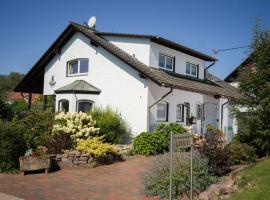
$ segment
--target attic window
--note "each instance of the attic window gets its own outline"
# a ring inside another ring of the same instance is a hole
[[[87,75],[88,73],[88,63],[89,63],[88,59],[85,58],[82,58],[73,60],[67,62],[67,76],[72,76],[83,75]]]
[[[163,54],[160,53],[159,56],[159,66],[160,68],[172,71],[174,70],[174,57],[173,57]]]
[[[187,62],[186,65],[186,74],[190,76],[197,77],[198,77],[198,73],[199,65],[197,65]]]

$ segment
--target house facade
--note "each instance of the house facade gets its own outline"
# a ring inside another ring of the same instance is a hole
[[[223,131],[228,133],[228,140],[230,140],[236,133],[237,135],[238,129],[237,120],[233,114],[233,108],[234,106],[233,101],[229,101],[224,107],[224,121],[227,122],[228,125],[226,127],[222,127],[225,129]],[[253,54],[251,54],[224,79],[225,82],[236,88],[238,88],[240,83],[239,76],[240,71],[241,69],[245,69],[244,67],[249,70],[252,68],[252,60]],[[245,107],[238,107],[239,111],[244,112],[242,113],[246,112],[247,108]]]
[[[94,106],[111,107],[118,110],[130,126],[134,135],[144,131],[153,130],[158,123],[176,122],[183,125],[193,124],[193,130],[203,135],[206,125],[211,124],[222,130],[227,124],[220,122],[224,117],[222,102],[239,97],[237,89],[222,81],[209,75],[206,70],[207,66],[213,64],[217,59],[158,36],[102,32],[94,30],[87,26],[71,22],[66,28],[15,89],[15,91],[33,93],[40,93],[47,96],[55,95],[55,111],[76,112],[80,111],[87,112]]]

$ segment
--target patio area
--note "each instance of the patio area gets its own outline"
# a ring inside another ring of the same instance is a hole
[[[51,199],[58,200],[62,199],[69,200],[110,200],[129,200],[148,199],[142,192],[141,174],[149,165],[152,158],[150,157],[139,157],[123,162],[119,162],[111,165],[101,166],[93,169],[83,168],[65,169],[50,173],[47,175],[43,173],[30,174],[25,176],[18,174],[0,174],[0,192],[20,198],[30,200],[46,200]]]

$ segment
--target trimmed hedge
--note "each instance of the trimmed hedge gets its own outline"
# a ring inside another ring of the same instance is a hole
[[[144,155],[152,155],[160,153],[163,153],[164,151],[168,151],[168,149],[170,138],[170,134],[171,132],[176,133],[185,133],[186,131],[182,126],[176,123],[171,123],[167,124],[159,124],[154,132],[144,132],[139,135],[134,139],[133,143],[133,147],[134,153]]]
[[[145,155],[151,155],[159,153],[161,153],[163,149],[162,145],[163,141],[159,134],[155,133],[148,132],[144,132],[142,133],[134,139],[133,144],[133,149],[136,154]]]

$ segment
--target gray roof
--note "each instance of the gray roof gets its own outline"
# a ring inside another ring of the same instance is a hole
[[[89,83],[83,80],[77,80],[73,82],[56,90],[55,91],[56,94],[66,93],[70,93],[87,94],[98,94],[102,91]]]
[[[221,81],[213,81],[212,79],[200,80],[191,78],[187,76],[177,74],[162,70],[146,65],[123,50],[102,37],[102,34],[98,34],[87,26],[71,22],[70,24],[56,40],[40,59],[27,74],[25,77],[18,85],[15,89],[15,91],[24,92],[31,92],[42,93],[43,87],[44,68],[49,61],[56,55],[62,47],[76,32],[80,32],[90,39],[96,46],[100,46],[136,70],[142,77],[147,78],[151,80],[160,86],[169,87],[206,94],[222,96],[230,98],[237,98],[241,96],[236,89],[230,86],[226,83]],[[55,92],[60,92],[59,89]]]
[[[157,35],[142,34],[138,34],[122,33],[108,32],[94,31],[95,34],[102,36],[116,36],[142,38],[147,38],[156,43],[176,50],[190,55],[201,59],[207,61],[217,61],[217,59],[215,58],[200,52],[185,46]]]
[[[71,22],[71,24],[78,29],[78,30],[91,39],[123,61],[138,71],[143,75],[156,83],[161,86],[170,87],[196,92],[213,95],[217,95],[232,98],[236,98],[240,97],[240,95],[237,90],[238,89],[231,87],[233,86],[224,87],[224,85],[228,84],[222,81],[222,85],[208,79],[206,80],[201,80],[190,78],[186,76],[181,75],[174,73],[172,73],[152,67],[150,67],[141,62],[140,61],[113,44],[105,39],[101,36],[97,35],[94,31],[86,26]]]

